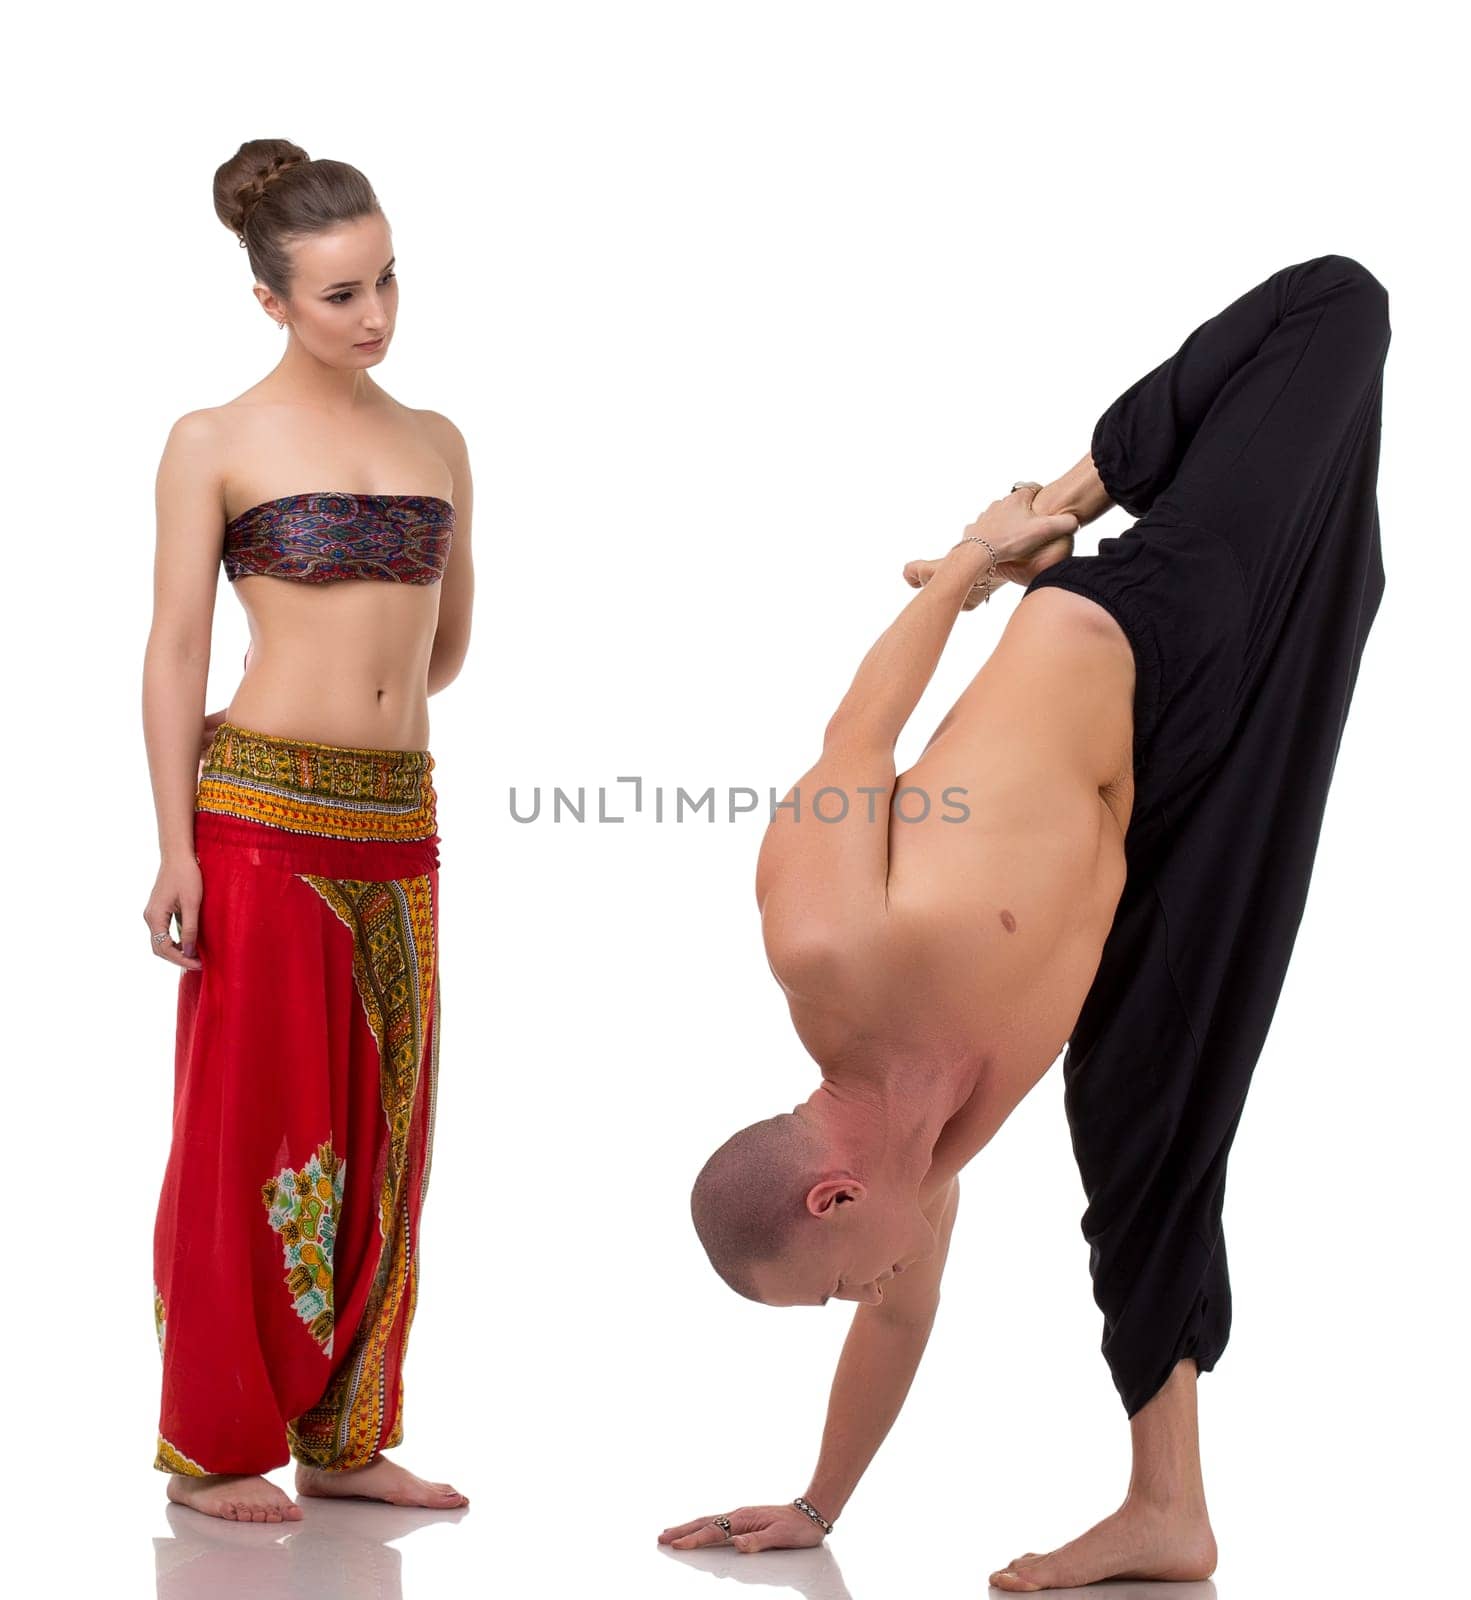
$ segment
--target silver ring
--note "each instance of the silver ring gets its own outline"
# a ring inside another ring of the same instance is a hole
[[[732,1526],[730,1518],[726,1516],[721,1516],[712,1519],[712,1524],[721,1528],[724,1533],[727,1540],[730,1540]]]
[[[161,933],[154,933],[152,936],[152,941],[155,946],[160,945],[167,941],[169,936],[166,931]]]

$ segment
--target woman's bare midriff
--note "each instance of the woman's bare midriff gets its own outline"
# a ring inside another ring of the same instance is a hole
[[[285,737],[367,748],[426,750],[429,743],[427,678],[438,613],[440,584],[412,585],[368,578],[313,584],[254,574],[232,584],[247,612],[252,640],[249,665],[227,709],[227,719],[240,726]]]
[[[249,664],[226,712],[230,721],[252,730],[313,741],[370,748],[423,750],[429,744],[428,672],[438,620],[440,584],[414,585],[375,578],[312,583],[256,574],[229,584],[247,613],[252,641]],[[218,409],[228,429],[229,480],[224,487],[227,517],[284,495],[318,491],[451,496],[449,469],[421,415],[374,387],[348,418],[274,398],[262,385]]]

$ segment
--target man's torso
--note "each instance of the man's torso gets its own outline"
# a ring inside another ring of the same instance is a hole
[[[794,1025],[811,1054],[830,1071],[849,1055],[939,1066],[944,1083],[971,1089],[937,1142],[930,1187],[939,1188],[981,1148],[1061,1052],[1091,985],[1125,880],[1124,840],[1132,807],[1133,659],[1126,637],[1103,609],[1062,588],[1036,590],[1018,607],[991,657],[957,701],[917,761],[898,776],[890,815],[888,905],[880,938],[864,929],[865,962],[830,993],[787,993]]]

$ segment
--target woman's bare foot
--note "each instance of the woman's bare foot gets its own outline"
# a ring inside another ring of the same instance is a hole
[[[302,1519],[302,1512],[286,1493],[260,1476],[223,1474],[203,1476],[174,1474],[169,1477],[166,1492],[168,1499],[204,1514],[239,1522],[272,1523]]]
[[[1170,1507],[1127,1498],[1122,1507],[1079,1537],[1047,1554],[1028,1553],[990,1576],[992,1586],[1010,1592],[1031,1592],[1042,1589],[1078,1587],[1109,1578],[1185,1581],[1198,1581],[1209,1577],[1216,1567],[1217,1548],[1203,1501],[1193,1505]]]
[[[303,1495],[328,1498],[366,1498],[404,1506],[450,1509],[468,1506],[468,1497],[447,1484],[423,1480],[381,1454],[365,1466],[343,1471],[329,1471],[298,1463],[296,1471],[297,1491]]]

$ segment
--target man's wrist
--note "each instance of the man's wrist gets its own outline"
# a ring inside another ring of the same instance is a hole
[[[963,584],[967,593],[973,588],[984,585],[990,574],[992,589],[1001,587],[1002,579],[999,572],[992,573],[993,562],[998,565],[1008,559],[1007,551],[997,539],[985,534],[986,543],[978,542],[976,536],[968,535],[948,551],[945,560],[956,573],[956,581]]]
[[[832,1532],[834,1524],[832,1520],[824,1516],[810,1500],[804,1496],[798,1496],[792,1501],[793,1506],[821,1530],[824,1536]]]
[[[831,1525],[835,1525],[846,1504],[848,1493],[843,1493],[835,1483],[814,1478],[807,1488],[798,1498],[803,1500],[825,1520]]]

